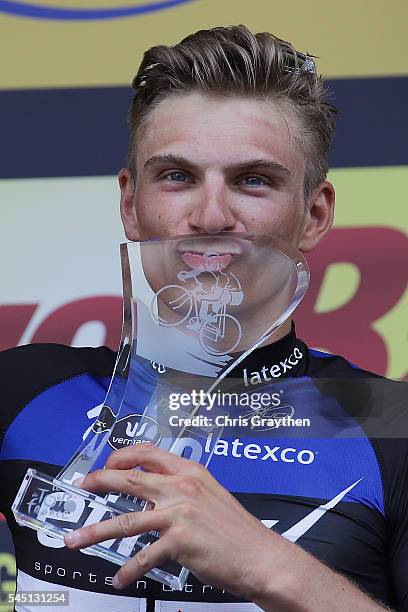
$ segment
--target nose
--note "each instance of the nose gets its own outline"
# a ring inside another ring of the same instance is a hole
[[[236,231],[237,220],[229,202],[227,193],[225,188],[214,181],[212,184],[202,188],[198,194],[191,211],[189,222],[191,230],[196,232],[212,234],[216,234],[223,231]]]

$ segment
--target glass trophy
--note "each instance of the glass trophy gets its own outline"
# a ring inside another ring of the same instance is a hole
[[[104,466],[113,449],[148,442],[208,466],[211,460],[211,452],[202,452],[207,441],[220,439],[223,428],[216,419],[209,420],[208,394],[220,388],[237,365],[255,349],[266,343],[268,339],[291,314],[305,294],[309,281],[308,267],[302,255],[291,245],[270,237],[253,237],[243,234],[220,233],[214,236],[204,234],[122,244],[121,255],[124,300],[122,334],[113,374],[100,414],[77,450],[55,478],[30,468],[26,473],[12,507],[17,523],[62,539],[69,532],[92,522],[98,522],[126,513],[155,508],[150,501],[114,492],[104,495],[90,493],[74,486],[74,480]],[[161,536],[156,530],[145,534],[107,541],[88,547],[86,551],[120,565]],[[183,589],[189,571],[172,560],[146,573],[148,577],[161,582],[175,589]],[[34,509],[30,503],[33,493],[41,489],[41,504]],[[223,413],[223,406],[211,406],[212,416]]]

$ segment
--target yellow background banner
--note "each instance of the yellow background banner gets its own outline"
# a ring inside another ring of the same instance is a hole
[[[329,2],[325,0],[274,2],[267,0],[193,0],[174,7],[141,15],[114,19],[82,21],[72,20],[46,20],[0,13],[0,55],[3,59],[0,77],[0,88],[28,88],[74,86],[123,85],[129,83],[146,48],[158,44],[174,44],[182,37],[198,29],[221,25],[244,23],[256,31],[269,31],[294,43],[299,50],[307,51],[319,57],[318,68],[321,73],[330,77],[408,75],[406,47],[408,15],[408,3],[404,0],[345,0],[341,2]],[[41,7],[100,8],[147,4],[147,0],[115,2],[108,0],[34,0],[33,4]]]

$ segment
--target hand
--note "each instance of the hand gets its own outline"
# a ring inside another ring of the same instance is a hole
[[[113,452],[104,469],[90,474],[80,483],[82,488],[92,492],[103,491],[118,491],[150,500],[155,505],[152,510],[124,514],[116,518],[82,528],[67,535],[64,540],[69,548],[81,548],[113,538],[122,538],[154,530],[160,531],[160,539],[139,552],[118,571],[113,582],[115,588],[124,588],[166,560],[175,560],[192,571],[202,582],[224,589],[235,595],[256,603],[265,610],[276,610],[292,612],[315,612],[327,609],[337,612],[355,608],[362,612],[372,612],[386,609],[359,590],[344,577],[335,573],[299,547],[270,530],[248,512],[200,465],[147,443]],[[147,471],[132,469],[137,466],[142,467]]]
[[[65,541],[69,548],[81,548],[113,538],[122,538],[154,530],[160,531],[160,539],[138,553],[119,570],[114,581],[114,587],[123,588],[167,560],[175,560],[192,571],[202,582],[225,589],[234,594],[253,601],[263,590],[263,581],[270,578],[270,570],[265,572],[265,556],[274,550],[276,554],[281,546],[296,547],[263,526],[261,522],[246,511],[210,474],[207,469],[195,462],[181,458],[174,454],[147,443],[113,452],[104,469],[90,474],[81,482],[81,487],[92,492],[117,491],[151,500],[155,509],[125,514],[115,518],[82,528],[66,536]],[[132,469],[137,466],[143,467],[146,471]],[[274,561],[274,573],[279,564]],[[267,562],[271,568],[271,558]]]

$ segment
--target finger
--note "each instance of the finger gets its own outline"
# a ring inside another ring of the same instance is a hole
[[[113,586],[118,589],[123,589],[139,578],[145,575],[152,569],[171,559],[176,559],[177,555],[177,545],[175,542],[171,543],[171,538],[164,536],[151,545],[147,546],[120,568],[113,579]]]
[[[141,444],[136,446],[121,449],[112,453],[107,462],[105,467],[109,468],[126,469],[138,466],[142,467],[150,472],[154,472],[158,474],[177,475],[198,480],[210,491],[221,496],[229,495],[226,490],[213,478],[206,468],[195,461],[179,457],[174,453],[160,448],[150,444]]]
[[[180,457],[174,453],[149,444],[142,444],[135,447],[127,447],[114,452],[110,456],[106,464],[108,468],[126,469],[138,465],[151,472],[162,474],[184,476],[201,482],[207,490],[223,496],[227,493],[224,489],[211,475],[206,468],[195,461]]]
[[[65,536],[64,540],[66,545],[72,549],[84,548],[92,544],[96,544],[111,539],[121,538],[129,537],[154,530],[160,531],[167,528],[170,523],[170,513],[166,510],[153,510],[149,511],[142,511],[123,514],[117,517],[87,526],[73,531]]]
[[[132,469],[128,470],[118,469],[104,469],[89,473],[82,481],[73,483],[90,492],[109,492],[114,491],[144,498],[156,503],[161,501],[169,496],[171,489],[171,483],[168,482],[169,476],[147,472],[139,469]]]

